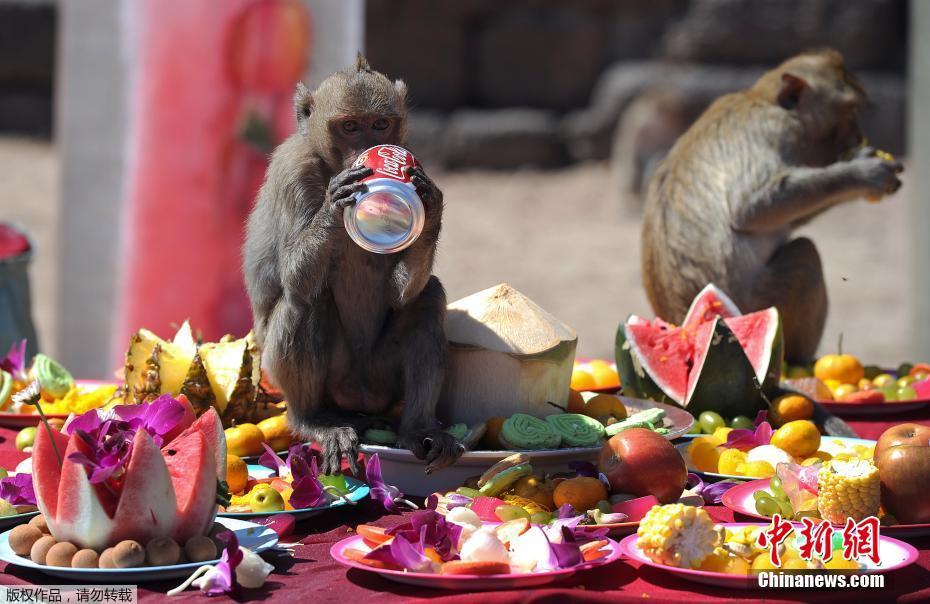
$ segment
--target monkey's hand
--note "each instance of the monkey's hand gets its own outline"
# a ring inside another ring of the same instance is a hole
[[[422,200],[427,211],[427,215],[441,213],[443,196],[441,191],[432,180],[425,173],[421,166],[414,166],[407,169],[407,171],[418,195]]]
[[[359,181],[373,173],[370,168],[364,166],[349,168],[336,175],[331,179],[327,190],[325,207],[333,214],[340,216],[346,207],[353,205],[356,201],[355,195],[367,191],[367,185]]]
[[[349,467],[353,473],[358,473],[357,460],[359,443],[358,434],[356,428],[351,426],[315,426],[309,430],[311,438],[320,444],[322,455],[321,472],[325,474],[337,473],[341,471],[341,461],[344,456],[347,460]]]
[[[857,178],[862,185],[866,197],[876,199],[895,192],[902,185],[897,175],[903,171],[903,165],[898,161],[894,160],[890,161],[880,157],[872,156],[868,157],[857,157],[850,161],[850,165],[855,171]]]
[[[454,436],[440,429],[432,428],[433,429],[415,430],[399,436],[398,446],[410,449],[418,459],[422,459],[427,462],[426,473],[429,474],[436,470],[443,468],[452,464],[464,453],[464,446]]]

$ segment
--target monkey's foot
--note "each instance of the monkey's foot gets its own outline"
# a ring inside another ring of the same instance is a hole
[[[415,431],[402,435],[398,442],[399,446],[410,449],[416,457],[427,462],[425,473],[429,474],[436,470],[443,468],[452,464],[461,456],[465,449],[463,445],[453,436],[447,432],[437,429],[429,429]]]
[[[356,429],[350,426],[334,426],[332,427],[318,427],[313,430],[312,438],[320,444],[322,455],[321,472],[326,474],[340,473],[342,456],[347,459],[349,467],[353,473],[358,473],[357,461],[359,441]]]

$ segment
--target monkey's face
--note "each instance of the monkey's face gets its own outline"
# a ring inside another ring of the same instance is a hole
[[[404,145],[406,141],[406,85],[399,80],[393,82],[383,75],[370,69],[363,68],[338,73],[325,80],[313,95],[313,108],[308,118],[308,133],[323,142],[326,163],[336,172],[349,167],[364,150],[379,144],[393,144]]]
[[[796,93],[796,105],[793,109],[804,124],[809,135],[811,142],[824,157],[825,162],[833,161],[843,153],[860,144],[862,135],[858,122],[859,114],[866,97],[864,89],[855,76],[846,69],[839,53],[831,52],[809,55],[792,67],[791,73],[802,81]]]

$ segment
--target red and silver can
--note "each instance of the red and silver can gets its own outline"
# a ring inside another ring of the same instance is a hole
[[[355,167],[366,166],[372,169],[373,173],[360,181],[368,184],[368,191],[356,195],[357,202],[345,210],[344,223],[349,236],[361,247],[371,252],[385,254],[398,252],[411,245],[421,233],[425,222],[425,212],[424,207],[407,173],[408,168],[419,165],[414,156],[404,148],[393,145],[379,145],[366,150],[353,162]]]

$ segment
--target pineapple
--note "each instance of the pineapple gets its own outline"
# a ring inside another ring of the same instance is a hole
[[[159,363],[161,351],[161,345],[155,344],[149,357],[146,361],[143,369],[141,373],[141,382],[133,387],[133,395],[135,403],[146,403],[155,400],[159,395],[161,390],[160,367]]]
[[[151,356],[156,345],[160,347],[158,358],[160,385],[160,393],[178,394],[186,377],[196,351],[192,338],[188,341],[183,331],[191,332],[186,321],[173,342],[166,342],[148,329],[141,329],[131,337],[129,349],[126,356],[125,378],[131,393],[141,386],[143,378],[142,374],[146,367],[146,362]]]
[[[243,349],[243,355],[239,375],[229,399],[224,415],[224,419],[228,419],[235,423],[251,422],[255,421],[254,415],[257,390],[256,385],[253,381],[253,362],[250,348],[247,344]]]
[[[254,389],[257,385],[254,381],[253,359],[249,351],[248,337],[236,340],[232,340],[224,338],[221,342],[204,344],[199,349],[208,378],[216,398],[215,407],[220,414],[224,416],[228,404],[235,394],[235,404],[240,405],[246,396],[245,384],[239,385],[239,377],[245,377],[252,385],[250,404],[254,399]],[[236,392],[238,385],[240,392]]]
[[[209,407],[214,406],[216,398],[210,383],[202,358],[199,352],[196,352],[185,380],[179,392],[185,395],[193,407],[198,416],[205,412]]]

